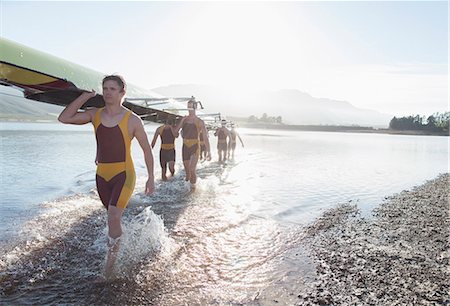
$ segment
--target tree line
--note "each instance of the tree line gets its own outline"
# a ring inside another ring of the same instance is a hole
[[[389,124],[389,128],[393,130],[417,130],[435,132],[448,132],[449,130],[450,112],[440,113],[438,112],[427,117],[418,115],[398,118],[394,116],[391,120]]]
[[[272,123],[283,124],[281,116],[268,116],[267,113],[263,113],[261,117],[259,118],[253,115],[250,116],[247,121],[250,123]]]

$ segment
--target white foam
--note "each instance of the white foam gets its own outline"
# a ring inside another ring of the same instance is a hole
[[[124,255],[131,255],[139,257],[153,251],[165,252],[170,245],[171,241],[163,222],[162,218],[154,213],[151,209],[151,207],[146,207],[139,215],[135,216],[130,220],[124,222],[124,226],[123,249]]]
[[[57,200],[42,203],[43,212],[24,224],[22,226],[18,236],[18,240],[14,241],[14,245],[12,249],[6,250],[4,254],[0,254],[0,267],[6,267],[19,263],[21,258],[25,255],[29,254],[35,250],[41,248],[55,240],[65,236],[80,219],[85,218],[99,209],[103,209],[96,198],[85,195],[77,195],[69,197],[61,198]]]
[[[131,216],[122,220],[123,235],[122,235],[120,248],[117,260],[116,272],[121,275],[125,275],[140,262],[153,259],[154,254],[158,253],[158,257],[163,257],[170,256],[176,247],[176,243],[169,235],[160,216],[156,215],[151,209],[151,207],[146,207],[143,211],[136,216]],[[106,239],[108,230],[106,225],[102,234],[93,244],[91,250],[97,253],[100,252],[107,255],[107,248]]]

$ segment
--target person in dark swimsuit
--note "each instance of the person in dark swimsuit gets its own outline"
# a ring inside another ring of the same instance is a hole
[[[187,107],[189,111],[189,115],[182,118],[178,124],[176,130],[177,133],[182,130],[183,145],[182,150],[182,157],[186,176],[185,180],[191,182],[191,188],[194,190],[197,178],[196,171],[196,166],[199,158],[200,146],[199,135],[201,131],[205,135],[207,135],[207,131],[204,122],[196,116],[196,102],[193,98],[188,101]],[[204,138],[207,154],[207,159],[210,160],[210,146],[208,138]]]
[[[218,152],[219,159],[219,163],[225,162],[227,158],[227,151],[228,147],[227,138],[230,139],[230,133],[228,129],[226,127],[226,120],[222,120],[220,128],[216,129],[214,136],[217,136],[218,138],[217,148]]]
[[[98,194],[108,214],[108,251],[105,269],[105,278],[111,277],[119,248],[122,234],[121,219],[123,212],[133,192],[135,183],[135,172],[130,150],[132,138],[137,139],[144,153],[144,157],[148,173],[148,178],[145,188],[145,194],[151,194],[154,190],[153,154],[140,118],[121,105],[126,92],[126,84],[121,76],[111,75],[104,78],[102,84],[105,107],[99,109],[93,108],[86,111],[79,110],[88,100],[96,96],[96,91],[84,92],[64,109],[57,119],[62,123],[79,125],[92,122],[94,128],[97,144],[97,151],[96,162],[97,166],[96,179]]]
[[[172,176],[173,177],[175,173],[175,154],[176,156],[175,147],[175,139],[178,135],[173,125],[174,121],[170,119],[167,119],[165,124],[159,127],[156,131],[153,138],[151,145],[153,149],[159,136],[161,138],[160,161],[160,165],[162,169],[162,180],[167,182],[167,178],[166,174],[167,170],[167,165],[169,165],[169,169]]]

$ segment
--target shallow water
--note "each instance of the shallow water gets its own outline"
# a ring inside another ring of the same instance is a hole
[[[246,148],[237,147],[235,159],[222,166],[215,161],[199,163],[197,188],[193,193],[184,181],[179,154],[175,178],[166,183],[159,181],[158,147],[154,151],[157,182],[155,194],[148,197],[142,194],[145,179],[145,166],[139,146],[134,142],[133,154],[138,177],[135,193],[124,216],[125,233],[117,271],[118,281],[96,284],[93,280],[101,273],[105,254],[105,214],[95,191],[95,140],[90,126],[68,127],[57,124],[2,123],[2,162],[0,222],[2,233],[0,244],[0,302],[19,304],[69,303],[84,304],[155,304],[159,305],[243,303],[248,304],[272,304],[276,298],[282,304],[295,304],[296,296],[313,274],[314,270],[299,243],[303,236],[302,228],[326,209],[342,202],[355,201],[366,215],[387,196],[418,184],[448,170],[448,137],[281,131],[245,129],[240,130]],[[149,124],[146,128],[151,138],[156,126]],[[213,148],[217,141],[211,136]]]

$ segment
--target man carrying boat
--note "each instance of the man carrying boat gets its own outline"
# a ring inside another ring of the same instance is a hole
[[[227,129],[226,124],[226,120],[222,120],[221,123],[221,127],[217,128],[213,136],[217,136],[218,138],[217,148],[218,152],[219,159],[219,163],[225,162],[227,158],[227,153],[228,145],[227,138],[231,139],[230,135],[230,131]]]
[[[177,126],[176,131],[177,133],[182,130],[181,134],[183,139],[182,156],[186,176],[185,180],[191,182],[191,188],[194,189],[197,180],[196,169],[200,151],[200,142],[199,138],[200,132],[207,136],[207,131],[204,123],[196,114],[197,103],[193,97],[187,103],[187,107],[189,112],[188,116],[183,117]],[[210,160],[210,146],[208,137],[204,137],[204,141],[207,153],[207,159]]]
[[[108,217],[108,252],[105,270],[105,278],[111,278],[120,245],[120,239],[122,235],[121,218],[134,190],[136,176],[131,154],[131,142],[133,138],[137,139],[143,151],[148,174],[145,189],[145,194],[151,194],[154,190],[154,176],[152,151],[141,119],[121,105],[126,92],[126,84],[122,76],[111,75],[105,77],[102,82],[104,104],[104,108],[93,108],[86,111],[79,110],[87,101],[96,95],[95,91],[83,93],[66,107],[58,117],[59,121],[66,124],[75,124],[79,125],[91,122],[94,127],[97,143],[97,153],[96,162],[97,166],[96,177],[96,183],[99,196],[107,211]]]
[[[157,129],[154,135],[151,145],[153,149],[159,136],[161,138],[160,159],[160,165],[162,169],[162,180],[167,181],[166,173],[168,164],[171,175],[174,176],[175,170],[175,138],[178,137],[178,133],[175,130],[174,123],[174,119],[167,119],[165,123]]]
[[[244,144],[238,132],[236,131],[234,123],[231,126],[230,135],[230,139],[228,151],[228,158],[230,158],[230,152],[232,155],[232,159],[234,159],[234,153],[236,146],[236,139],[237,137],[240,141],[243,148],[244,148]]]

